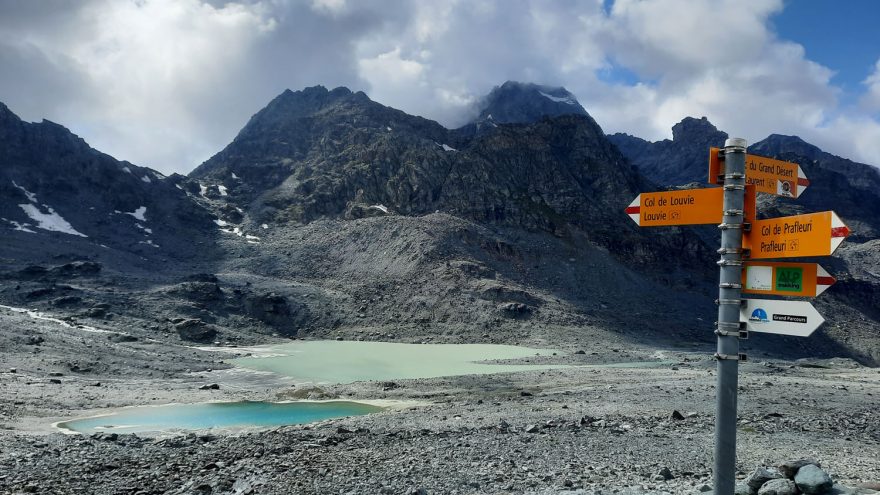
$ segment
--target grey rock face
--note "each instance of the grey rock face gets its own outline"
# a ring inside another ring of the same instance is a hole
[[[798,492],[797,487],[794,482],[788,479],[774,479],[767,482],[758,490],[757,495],[797,495]]]
[[[662,249],[687,254],[680,262],[712,259],[710,252],[693,234],[639,231],[619,210],[647,184],[608,140],[593,119],[581,111],[527,124],[497,126],[490,132],[475,135],[462,131],[448,131],[438,124],[377,104],[361,93],[352,93],[343,87],[331,91],[319,87],[282,94],[254,116],[233,142],[190,174],[193,179],[225,182],[231,200],[248,206],[247,217],[254,223],[309,223],[325,217],[350,219],[389,215],[422,215],[440,211],[485,224],[518,228],[569,239],[579,230],[623,259],[648,264]],[[550,103],[570,106],[538,95]]]
[[[45,120],[39,123],[25,123],[0,102],[0,233],[10,240],[10,245],[34,243],[64,243],[85,252],[103,249],[118,249],[151,258],[164,257],[188,259],[197,254],[204,256],[212,254],[205,246],[197,247],[200,242],[204,243],[212,230],[210,214],[175,186],[175,181],[153,170],[115,159],[94,149],[63,126]],[[101,264],[85,261],[77,261],[58,268],[51,277],[78,277],[95,276],[100,272]]]
[[[794,480],[800,490],[807,495],[822,495],[832,488],[833,482],[829,475],[817,466],[810,464],[800,468],[795,476]]]
[[[680,185],[696,182],[704,183],[707,177],[709,147],[722,147],[728,135],[716,128],[704,117],[699,119],[687,117],[673,127],[673,139],[660,141],[652,143],[630,135],[617,133],[608,137],[623,153],[646,177],[660,185]]]

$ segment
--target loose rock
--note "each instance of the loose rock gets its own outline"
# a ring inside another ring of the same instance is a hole
[[[766,483],[758,490],[757,495],[797,495],[798,491],[794,482],[788,479],[782,478],[770,480]]]
[[[755,491],[759,490],[765,483],[771,480],[780,478],[783,476],[774,470],[772,471],[766,469],[762,467],[758,467],[745,481],[746,484]]]
[[[821,495],[828,491],[832,487],[833,482],[828,474],[814,464],[810,464],[800,468],[795,476],[794,480],[800,490],[807,495]]]

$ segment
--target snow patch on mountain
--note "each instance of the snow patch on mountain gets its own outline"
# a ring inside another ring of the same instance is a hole
[[[125,212],[125,214],[132,216],[136,219],[142,221],[146,221],[145,216],[146,210],[148,209],[144,206],[142,206],[138,208],[133,212]]]
[[[563,103],[570,105],[578,105],[578,103],[574,96],[570,94],[564,97],[559,97],[546,93],[542,91],[538,91],[541,95],[551,100],[551,101]]]
[[[44,213],[36,206],[32,204],[19,204],[18,206],[34,221],[37,223],[36,227],[44,230],[53,231],[84,237],[89,237],[75,230],[69,222],[68,222],[50,207],[42,205],[48,209],[48,213]]]
[[[34,203],[38,202],[37,201],[36,198],[36,194],[30,192],[22,186],[18,185],[15,181],[12,181],[13,186],[21,190],[27,196],[28,200]]]

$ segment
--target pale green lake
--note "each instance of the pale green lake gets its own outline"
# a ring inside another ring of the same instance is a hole
[[[537,356],[550,356],[559,351],[504,345],[476,344],[410,344],[379,342],[336,341],[295,341],[290,343],[249,348],[253,356],[232,360],[240,368],[280,374],[301,383],[349,383],[357,381],[376,381],[425,378],[570,368],[570,365],[524,364],[499,364],[486,362],[497,360],[524,360]],[[254,402],[246,401],[155,406],[125,408],[110,414],[57,423],[57,427],[83,433],[106,432],[131,433],[149,433],[179,430],[230,429],[253,427],[268,427],[306,423],[327,419],[380,412],[381,407],[363,403],[344,401],[310,402]],[[590,367],[648,367],[672,363],[668,361],[646,361],[583,366]]]
[[[155,433],[172,430],[232,429],[252,427],[271,427],[306,423],[340,417],[362,415],[380,411],[384,408],[367,404],[346,401],[310,402],[283,402],[279,403],[245,401],[190,404],[177,404],[126,408],[110,414],[57,423],[57,427],[87,434],[99,432],[127,434],[136,433]]]
[[[479,374],[489,374],[521,371],[569,368],[567,365],[509,364],[492,364],[481,361],[519,359],[551,355],[556,351],[549,349],[536,349],[506,345],[476,344],[411,344],[380,342],[339,341],[297,341],[289,343],[253,348],[253,356],[233,360],[234,364],[243,368],[277,373],[305,383],[347,383],[363,381],[426,378]]]

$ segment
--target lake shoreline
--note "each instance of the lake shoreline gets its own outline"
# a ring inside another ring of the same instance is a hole
[[[63,492],[127,493],[140,475],[143,493],[189,493],[203,485],[220,494],[248,486],[260,493],[410,493],[421,488],[430,493],[544,493],[582,488],[588,494],[630,487],[634,493],[687,494],[711,480],[715,366],[710,349],[683,350],[650,348],[599,340],[579,344],[527,343],[539,347],[561,349],[562,355],[537,357],[531,364],[565,364],[568,368],[496,374],[331,384],[301,384],[277,374],[240,370],[227,364],[234,354],[159,343],[100,343],[108,354],[123,348],[125,357],[106,360],[111,367],[50,377],[39,369],[52,351],[55,360],[65,359],[65,347],[8,354],[16,373],[0,372],[4,396],[16,398],[0,410],[0,492],[23,492],[28,486],[53,487]],[[880,372],[844,360],[810,361],[818,367],[803,367],[796,363],[750,356],[754,361],[742,364],[738,468],[745,473],[761,462],[777,462],[793,456],[817,458],[841,483],[880,480],[880,413],[877,406]],[[82,411],[105,411],[129,405],[251,400],[328,400],[393,401],[408,405],[379,413],[255,431],[180,433],[152,439],[133,435],[63,435],[50,425],[82,415]],[[640,361],[653,363],[651,368],[617,368],[586,366]],[[658,483],[651,477],[662,467],[668,467],[675,478]],[[680,411],[685,420],[671,419],[672,411]],[[199,389],[216,382],[220,389]]]

